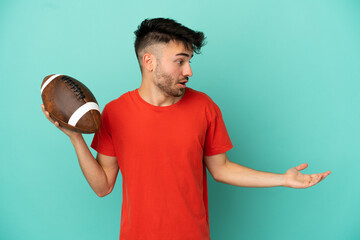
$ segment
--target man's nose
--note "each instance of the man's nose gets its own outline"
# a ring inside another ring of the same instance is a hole
[[[193,75],[191,67],[189,63],[188,63],[185,68],[184,71],[183,75],[189,77],[191,77]]]

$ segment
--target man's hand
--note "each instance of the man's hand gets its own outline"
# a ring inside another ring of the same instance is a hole
[[[86,179],[91,187],[94,191],[99,197],[103,197],[111,192],[114,186],[117,176],[119,169],[117,159],[116,157],[103,155],[99,153],[96,159],[94,158],[87,145],[83,138],[82,134],[74,131],[69,130],[60,126],[58,122],[53,120],[45,109],[44,105],[42,103],[41,107],[47,119],[68,136],[69,136],[72,143],[75,149],[81,169]]]
[[[209,171],[216,181],[236,186],[245,187],[271,187],[280,186],[296,188],[306,188],[314,185],[321,181],[332,172],[329,171],[323,173],[307,175],[300,173],[299,171],[303,170],[309,166],[305,163],[290,169],[285,174],[281,174],[258,171],[238,164],[230,161],[225,153],[220,154],[211,156],[204,156],[205,163]]]
[[[81,136],[81,133],[78,133],[74,131],[69,130],[60,126],[58,122],[53,120],[50,116],[48,111],[46,111],[44,106],[42,103],[41,106],[43,112],[48,120],[52,123],[59,129],[72,139],[77,137]]]
[[[307,163],[304,163],[300,165],[292,168],[287,171],[284,176],[285,176],[285,182],[284,186],[286,187],[297,188],[307,188],[312,186],[318,183],[327,177],[331,172],[329,171],[323,173],[313,174],[304,174],[300,173],[300,171],[305,169],[309,166],[308,165]]]

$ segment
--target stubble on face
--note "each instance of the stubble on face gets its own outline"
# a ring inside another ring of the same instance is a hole
[[[154,82],[157,87],[167,95],[170,96],[175,97],[179,97],[183,95],[185,91],[185,88],[178,88],[176,85],[179,81],[169,74],[166,73],[162,70],[161,65],[160,59],[157,59],[158,64],[155,69],[154,71],[155,75],[155,80]]]

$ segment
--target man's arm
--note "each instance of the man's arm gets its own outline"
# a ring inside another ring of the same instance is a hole
[[[111,192],[114,186],[117,176],[119,168],[116,157],[108,156],[99,153],[95,159],[89,149],[81,133],[74,132],[59,126],[59,123],[50,118],[49,113],[45,109],[43,104],[42,109],[45,115],[48,119],[52,123],[69,137],[75,149],[81,169],[83,173],[89,184],[95,193],[100,197],[105,196]]]
[[[81,169],[87,181],[93,190],[99,197],[103,197],[109,194],[113,189],[118,173],[119,169],[116,157],[108,156],[98,153],[96,159],[92,155],[81,134],[70,138],[74,146],[78,159]]]
[[[220,154],[211,156],[205,156],[204,159],[206,166],[213,177],[216,181],[242,187],[269,187],[282,186],[296,188],[305,188],[313,186],[330,174],[330,171],[322,173],[307,175],[299,172],[309,166],[305,163],[290,169],[284,174],[278,174],[254,170],[230,161],[225,152]]]

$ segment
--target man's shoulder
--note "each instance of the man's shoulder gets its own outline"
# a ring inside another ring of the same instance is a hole
[[[197,90],[191,89],[193,88],[188,88],[190,94],[189,95],[191,99],[191,101],[198,101],[204,104],[214,104],[214,102],[210,96],[204,92]]]
[[[131,90],[124,93],[117,98],[112,100],[105,105],[105,108],[109,109],[121,107],[121,105],[125,105],[128,104],[129,100],[131,99],[131,95],[133,94],[135,90]]]
[[[191,89],[189,90],[190,94],[189,95],[193,97],[189,97],[189,104],[205,109],[205,111],[209,117],[210,118],[219,114],[220,110],[219,106],[218,106],[208,94],[197,90]]]
[[[194,98],[198,98],[200,100],[208,101],[212,101],[212,100],[209,95],[204,92],[190,88],[188,88],[190,94],[188,95],[190,95]]]

